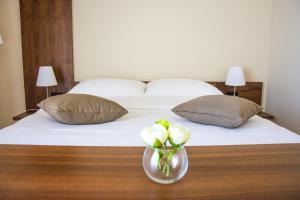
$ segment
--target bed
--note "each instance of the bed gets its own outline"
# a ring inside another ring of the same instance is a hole
[[[216,94],[221,94],[221,92],[212,86],[201,82],[200,83],[189,80],[182,79],[169,79],[161,80],[151,83],[149,88],[145,91],[146,84],[139,82],[125,82],[128,80],[109,79],[88,80],[75,87],[70,93],[79,93],[92,94],[98,96],[103,96],[121,105],[128,110],[128,114],[112,122],[92,125],[70,125],[59,123],[42,110],[0,131],[0,144],[52,145],[85,146],[145,146],[138,135],[142,128],[151,125],[157,120],[161,118],[167,119],[173,123],[178,123],[188,128],[192,134],[192,138],[186,145],[193,146],[230,145],[263,144],[300,143],[300,136],[270,121],[257,116],[250,118],[242,127],[231,129],[215,126],[200,124],[188,121],[174,114],[171,109],[177,105],[201,95]]]

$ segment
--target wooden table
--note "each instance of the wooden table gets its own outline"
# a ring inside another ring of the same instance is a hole
[[[134,199],[200,199],[209,200],[220,199],[224,200],[241,199],[273,199],[295,199],[300,200],[300,144],[291,144],[289,145],[258,145],[202,147],[187,147],[190,165],[187,175],[179,182],[169,185],[162,185],[152,182],[144,173],[142,166],[142,156],[144,148],[138,147],[73,147],[51,146],[34,146],[0,145],[0,200],[13,199],[37,199],[41,200],[54,199]]]

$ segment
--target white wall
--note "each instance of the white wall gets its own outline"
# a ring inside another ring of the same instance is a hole
[[[268,86],[267,101],[266,106],[267,106],[266,110],[276,116],[278,123],[300,134],[300,54],[300,0],[273,0],[272,23],[271,51],[270,56],[270,66]]]
[[[21,37],[20,17],[19,6],[19,0],[0,0],[0,34],[3,36],[4,44],[0,45],[0,128],[8,125],[13,122],[12,118],[15,114],[25,112],[25,97],[24,90],[23,67],[22,60]]]
[[[80,80],[95,77],[115,77],[132,78],[142,80],[149,80],[168,77],[180,77],[195,78],[212,81],[224,81],[228,68],[232,64],[244,65],[247,81],[267,81],[270,31],[271,0],[150,0],[73,0],[74,59],[75,65],[75,79]]]

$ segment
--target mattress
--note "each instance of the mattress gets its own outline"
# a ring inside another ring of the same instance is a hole
[[[41,110],[30,116],[0,131],[0,144],[17,144],[40,145],[55,145],[78,146],[145,146],[140,138],[139,133],[143,127],[152,125],[158,119],[163,118],[168,120],[173,123],[178,123],[188,128],[191,132],[191,138],[186,145],[193,146],[228,145],[261,144],[300,143],[300,136],[270,121],[257,116],[252,117],[242,126],[238,128],[232,129],[200,124],[188,121],[174,114],[171,110],[171,108],[190,99],[189,97],[135,96],[137,97],[113,97],[109,98],[125,107],[130,113],[112,122],[92,125],[68,125],[57,122],[45,112]]]

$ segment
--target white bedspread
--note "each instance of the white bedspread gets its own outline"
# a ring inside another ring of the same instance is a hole
[[[126,97],[113,99],[128,109],[129,113],[121,118],[112,122],[94,125],[69,125],[58,123],[42,110],[0,131],[0,144],[20,144],[43,145],[61,145],[84,146],[145,146],[140,138],[139,133],[143,127],[151,125],[158,119],[163,118],[175,123],[179,123],[189,128],[192,134],[190,141],[186,144],[191,146],[214,145],[229,145],[252,144],[298,143],[300,143],[300,136],[267,120],[257,116],[252,117],[249,121],[240,128],[232,129],[194,123],[181,118],[174,114],[171,110],[172,107],[187,100],[187,98],[143,97]]]

